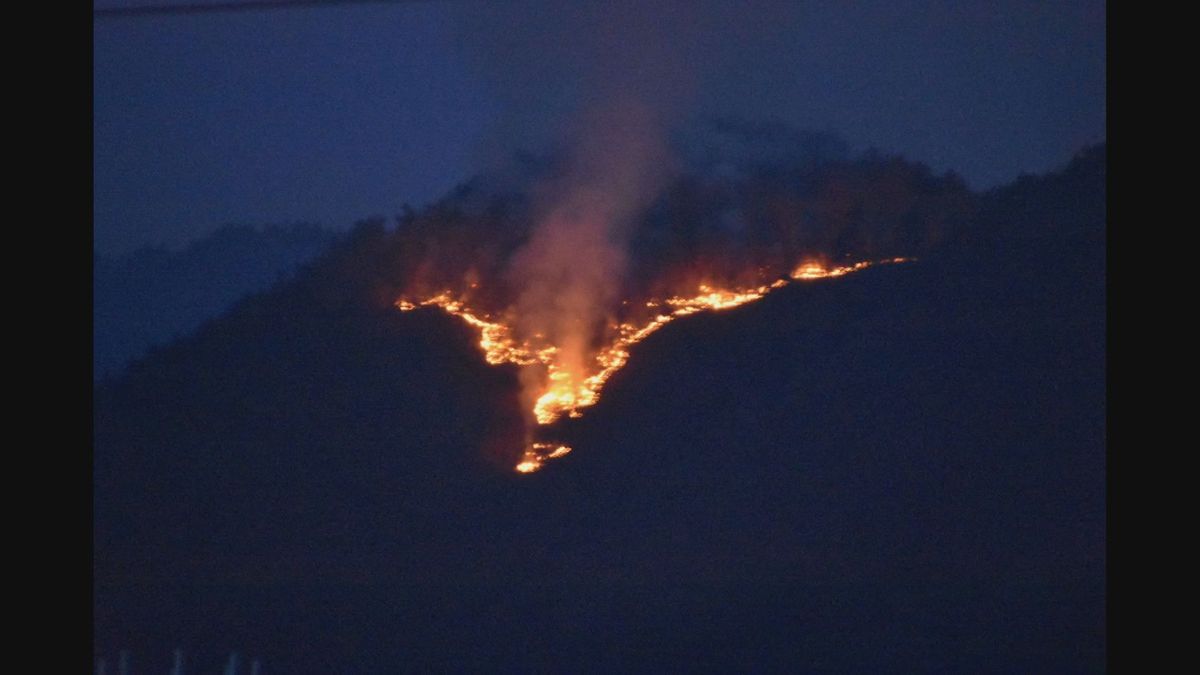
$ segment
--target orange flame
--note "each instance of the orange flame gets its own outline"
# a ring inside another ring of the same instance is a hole
[[[573,369],[559,359],[559,347],[548,343],[541,333],[519,341],[514,335],[512,317],[495,316],[467,306],[467,302],[448,290],[423,299],[400,298],[395,304],[402,312],[432,306],[460,318],[480,332],[480,345],[487,363],[494,365],[508,363],[523,367],[541,367],[545,372],[542,392],[532,404],[531,415],[538,425],[551,425],[563,416],[580,417],[583,409],[598,403],[602,389],[610,377],[628,362],[631,348],[676,318],[707,311],[720,311],[734,308],[759,299],[793,281],[805,281],[842,276],[878,264],[906,263],[910,258],[894,258],[874,262],[864,261],[842,266],[829,267],[815,260],[805,261],[794,268],[789,278],[750,287],[717,288],[709,284],[700,284],[695,295],[646,300],[639,306],[658,311],[649,317],[610,325],[610,339],[607,345],[596,350],[591,363],[584,366],[582,372]],[[514,470],[529,474],[540,469],[547,461],[567,455],[572,449],[564,444],[530,442]]]
[[[523,455],[521,460],[515,467],[516,471],[523,473],[531,473],[540,469],[546,461],[561,457],[571,452],[571,447],[564,445],[538,442],[530,444]]]

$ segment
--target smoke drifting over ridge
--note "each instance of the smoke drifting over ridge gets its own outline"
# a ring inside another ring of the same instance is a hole
[[[704,29],[686,6],[672,3],[582,2],[520,13],[536,19],[512,33],[494,31],[513,7],[471,7],[461,18],[460,29],[471,36],[464,43],[475,47],[472,58],[499,93],[516,95],[506,100],[505,116],[493,131],[501,148],[513,141],[512,128],[528,127],[530,113],[552,116],[538,126],[565,152],[557,175],[532,188],[532,230],[527,241],[509,257],[503,275],[515,298],[504,319],[522,345],[537,340],[541,364],[521,369],[524,408],[535,417],[550,380],[573,392],[594,372],[593,357],[616,320],[628,268],[628,249],[634,222],[659,194],[677,166],[667,142],[668,120],[686,106]],[[529,91],[547,86],[547,80],[560,86],[561,99],[531,103]],[[564,401],[574,401],[577,395],[564,392]]]
[[[488,363],[517,365],[526,440],[516,468],[528,473],[571,448],[544,440],[537,430],[596,403],[606,380],[630,359],[630,348],[673,319],[701,311],[728,309],[757,299],[788,282],[843,275],[879,261],[895,261],[919,253],[945,224],[962,216],[967,190],[954,178],[935,179],[925,168],[877,156],[849,162],[846,144],[831,134],[797,132],[781,122],[751,123],[728,117],[707,128],[689,121],[693,98],[708,69],[729,55],[729,45],[714,50],[712,28],[729,19],[730,6],[716,3],[579,3],[521,14],[538,18],[513,27],[505,6],[472,7],[462,20],[473,59],[507,104],[484,151],[492,168],[420,217],[410,217],[398,235],[405,239],[396,304],[402,311],[433,305],[463,319],[480,332],[480,344]],[[557,148],[547,158],[512,167],[509,151],[520,146]]]
[[[543,190],[545,202],[528,243],[514,253],[506,273],[518,295],[515,306],[517,331],[524,335],[539,335],[556,347],[558,365],[574,382],[586,378],[588,355],[595,349],[594,338],[614,316],[626,270],[629,234],[634,219],[656,195],[666,177],[667,151],[655,113],[636,100],[612,101],[602,109],[591,111],[584,124],[564,175]],[[529,368],[522,373],[528,405],[534,405],[546,374]]]
[[[675,122],[692,107],[700,80],[715,53],[713,39],[714,17],[694,3],[629,1],[549,3],[528,0],[511,3],[466,4],[459,9],[457,30],[465,57],[499,103],[501,112],[479,148],[485,165],[505,164],[512,151],[565,146],[597,140],[581,130],[595,130],[594,120],[611,115],[613,110],[635,106],[664,133],[663,121]]]
[[[478,330],[488,363],[518,365],[526,434],[518,471],[532,471],[571,448],[542,440],[534,430],[596,403],[602,386],[630,357],[629,349],[673,319],[697,312],[726,309],[755,300],[791,281],[839,276],[880,261],[897,261],[917,253],[941,221],[955,218],[964,188],[954,179],[934,179],[924,168],[873,156],[862,163],[844,162],[845,145],[829,134],[804,134],[776,122],[758,125],[728,119],[698,136],[680,135],[694,84],[700,80],[706,23],[690,6],[670,4],[577,3],[511,36],[498,31],[478,46],[484,70],[500,80],[499,90],[527,95],[529,88],[504,79],[559,81],[567,95],[555,102],[511,100],[509,114],[557,114],[546,131],[560,149],[547,161],[522,172],[498,166],[430,210],[436,224],[425,229],[410,220],[400,237],[420,237],[401,254],[409,260],[395,305],[405,311],[433,305],[463,319]],[[490,10],[482,10],[472,21],[487,20]]]
[[[645,108],[625,103],[598,114],[575,148],[548,161],[526,163],[524,185],[518,169],[503,177],[480,176],[422,214],[409,213],[391,238],[395,259],[391,296],[402,311],[436,306],[475,327],[487,363],[518,366],[527,447],[516,460],[518,471],[533,471],[571,448],[546,441],[542,430],[564,416],[577,417],[597,400],[606,381],[630,359],[630,348],[674,319],[699,312],[729,309],[757,299],[791,282],[839,276],[882,262],[896,262],[925,254],[945,232],[965,223],[973,207],[973,196],[954,176],[935,177],[923,166],[871,154],[854,160],[836,159],[840,146],[825,135],[788,131],[795,153],[756,161],[754,151],[722,156],[721,150],[757,137],[727,120],[711,133],[716,142],[699,154],[704,161],[676,160],[696,153],[670,151]]]
[[[722,117],[777,118],[799,128],[850,130],[859,149],[874,146],[928,163],[939,171],[959,171],[973,187],[984,188],[1004,183],[1021,173],[1050,171],[1081,146],[1103,138],[1104,3],[1093,1],[1050,7],[1021,1],[977,4],[870,0],[851,4],[765,0],[581,0],[564,4],[542,0],[513,0],[505,3],[467,2],[457,5],[455,35],[463,60],[501,107],[481,153],[500,164],[512,150],[556,144],[576,114],[618,91],[632,92],[652,108],[669,112],[674,127]]]

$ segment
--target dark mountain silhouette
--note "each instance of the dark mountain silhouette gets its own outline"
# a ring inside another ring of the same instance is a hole
[[[145,248],[120,256],[93,254],[94,330],[94,378],[116,376],[130,361],[143,355],[149,348],[165,344],[196,329],[204,321],[219,315],[239,298],[287,278],[300,265],[316,257],[334,241],[335,233],[314,225],[275,226],[263,228],[231,224],[175,252],[162,248]]]
[[[468,327],[439,313],[393,310],[385,272],[396,258],[382,222],[366,222],[287,284],[250,297],[188,338],[154,352],[95,395],[95,621],[97,654],[129,648],[146,668],[178,645],[194,655],[190,668],[214,668],[230,649],[259,657],[270,672],[527,671],[626,671],[1089,672],[1105,668],[1105,146],[1081,152],[1063,171],[970,197],[971,217],[915,263],[872,268],[848,277],[786,287],[755,304],[673,323],[641,344],[585,417],[558,425],[575,452],[528,477],[509,471],[509,435],[518,433],[515,371],[484,365]]]

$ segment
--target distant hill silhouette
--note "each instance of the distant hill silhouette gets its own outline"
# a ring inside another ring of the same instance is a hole
[[[143,355],[150,347],[163,345],[194,330],[205,320],[216,317],[246,293],[258,291],[286,278],[300,265],[322,253],[335,240],[335,233],[314,225],[258,227],[228,225],[178,251],[148,247],[120,256],[93,254],[94,313],[94,378],[117,375],[130,361]]]
[[[124,649],[165,662],[176,645],[196,655],[189,668],[216,667],[231,648],[258,657],[271,672],[383,672],[443,670],[607,672],[650,671],[1071,672],[1103,670],[1105,649],[1105,146],[1082,151],[1065,170],[971,197],[971,218],[914,263],[874,268],[843,278],[786,287],[755,304],[673,323],[641,344],[587,415],[557,428],[575,451],[535,475],[518,477],[505,462],[517,412],[515,371],[484,365],[468,327],[434,311],[403,314],[391,308],[385,274],[395,254],[383,223],[364,223],[288,283],[249,297],[193,334],[140,360],[123,376],[98,387],[95,398],[95,621],[97,654]]]

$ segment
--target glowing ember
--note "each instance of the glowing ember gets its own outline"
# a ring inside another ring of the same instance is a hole
[[[466,301],[448,290],[421,300],[401,298],[394,304],[402,311],[433,306],[460,318],[480,331],[480,346],[488,363],[494,365],[509,363],[523,367],[541,369],[542,391],[532,403],[531,415],[538,425],[549,425],[564,416],[580,417],[583,409],[596,403],[606,381],[630,359],[630,348],[676,318],[701,312],[726,310],[757,300],[790,282],[786,279],[778,279],[772,282],[750,287],[718,288],[708,284],[700,284],[695,295],[653,299],[637,303],[623,301],[622,306],[649,309],[648,316],[637,316],[608,325],[606,345],[596,350],[589,364],[569,364],[562,361],[559,347],[548,343],[546,337],[539,333],[522,340],[515,339],[512,317],[496,317],[479,310],[469,308]],[[878,264],[907,262],[907,258],[894,258],[873,263],[865,261],[843,266],[828,267],[816,261],[805,261],[790,273],[791,280],[803,281],[842,276]],[[568,454],[572,448],[560,444],[535,442],[528,445],[515,469],[523,474],[537,471],[548,461]]]
[[[526,450],[521,460],[515,467],[516,471],[523,473],[531,473],[541,468],[545,461],[561,457],[571,452],[571,447],[562,444],[540,443],[532,443]]]

